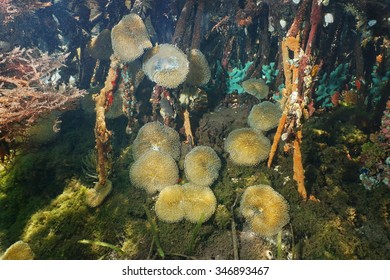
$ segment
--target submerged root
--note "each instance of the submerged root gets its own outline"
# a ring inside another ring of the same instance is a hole
[[[112,184],[110,180],[106,179],[106,183],[103,185],[97,182],[94,188],[86,191],[86,202],[88,206],[92,207],[96,207],[100,205],[112,190]]]

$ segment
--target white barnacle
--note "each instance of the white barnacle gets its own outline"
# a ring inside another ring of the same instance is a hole
[[[290,96],[290,104],[294,104],[298,99],[298,93],[297,91],[293,91]]]
[[[370,20],[369,20],[367,24],[368,24],[369,27],[375,26],[374,25],[378,22],[374,19]]]
[[[272,251],[268,250],[266,250],[265,253],[267,259],[269,260],[273,260],[274,258]]]
[[[322,5],[321,4],[324,6],[328,6],[330,0],[318,0],[318,5]]]
[[[287,22],[283,19],[282,18],[279,22],[280,25],[282,29],[286,29],[285,28],[287,24]]]
[[[335,22],[334,21],[334,17],[332,13],[326,13],[324,16],[324,25],[325,27],[329,25],[328,24]]]

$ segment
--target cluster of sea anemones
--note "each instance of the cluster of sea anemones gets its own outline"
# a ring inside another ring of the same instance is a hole
[[[198,86],[206,84],[209,80],[211,75],[210,69],[207,60],[201,51],[197,49],[191,49],[187,55],[181,50],[172,44],[161,44],[153,47],[145,25],[141,17],[136,14],[132,13],[125,16],[113,27],[111,33],[109,30],[105,30],[88,44],[88,51],[93,58],[108,59],[112,53],[123,62],[131,62],[143,56],[143,71],[150,79],[158,85],[168,88],[177,88],[180,84],[185,83],[191,86]],[[143,55],[148,48],[150,50]]]
[[[155,211],[158,218],[163,221],[172,223],[181,221],[183,218],[193,223],[204,222],[208,220],[215,212],[217,204],[216,198],[212,190],[208,187],[199,186],[191,183],[189,183],[182,185],[175,185],[166,187],[160,192],[155,205]]]
[[[143,60],[143,70],[150,79],[160,86],[168,88],[177,88],[180,84],[185,83],[192,86],[198,86],[206,84],[209,80],[211,75],[210,69],[207,61],[203,53],[197,49],[190,50],[187,55],[174,45],[168,44],[162,44],[156,46],[147,52]]]
[[[253,166],[268,158],[271,147],[270,140],[263,134],[266,132],[274,128],[276,128],[282,115],[282,111],[279,102],[273,103],[269,101],[265,101],[253,106],[248,116],[247,123],[248,121],[249,128],[241,128],[233,130],[228,136],[225,141],[224,149],[229,155],[229,159],[233,164],[241,166]],[[261,80],[251,79],[245,82],[245,87],[246,91],[255,96],[260,100],[264,98],[268,95],[268,86]]]
[[[159,192],[155,207],[156,214],[160,220],[167,222],[177,222],[184,218],[191,222],[198,222],[201,218],[203,222],[209,219],[216,209],[216,199],[214,194],[209,187],[217,178],[221,165],[221,161],[216,153],[211,147],[201,146],[196,147],[186,155],[184,165],[184,170],[189,183],[182,185],[177,185],[179,177],[179,170],[176,161],[180,156],[180,145],[178,132],[158,122],[151,122],[143,126],[139,131],[132,147],[135,161],[130,168],[130,179],[132,184],[137,187],[146,190],[150,195]]]
[[[168,186],[161,191],[156,201],[155,210],[158,218],[163,221],[168,222],[177,222],[184,219],[194,223],[207,221],[212,216],[216,209],[217,203],[216,198],[212,190],[209,188],[219,175],[219,171],[221,167],[221,162],[217,154],[212,148],[205,146],[198,146],[191,150],[186,156],[184,162],[184,171],[189,182],[183,185]]]
[[[152,122],[144,125],[139,131],[136,138],[133,143],[132,150],[135,161],[130,168],[130,179],[133,185],[139,188],[145,189],[149,194],[153,194],[163,189],[164,187],[176,184],[179,178],[179,170],[176,161],[180,156],[180,143],[178,133],[173,129],[158,122]]]

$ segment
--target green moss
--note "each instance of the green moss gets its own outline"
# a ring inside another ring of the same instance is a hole
[[[348,225],[337,216],[332,219],[320,224],[319,226],[321,230],[318,230],[316,234],[311,238],[304,241],[303,252],[303,258],[318,259],[359,259],[364,249],[359,238]]]
[[[62,259],[68,255],[76,256],[84,248],[76,242],[83,237],[82,230],[88,216],[88,209],[84,201],[84,194],[86,187],[79,184],[76,180],[72,180],[62,194],[57,197],[46,207],[32,215],[26,226],[22,235],[23,241],[29,243],[36,255],[38,259]]]
[[[230,212],[226,207],[226,206],[220,204],[220,205],[217,206],[214,219],[214,223],[218,228],[219,229],[227,229],[228,227],[231,223],[232,217]]]
[[[368,169],[372,169],[375,170],[377,164],[383,160],[386,156],[386,152],[383,147],[379,145],[376,143],[371,142],[367,142],[362,145],[362,159],[364,162],[364,166],[368,168]]]

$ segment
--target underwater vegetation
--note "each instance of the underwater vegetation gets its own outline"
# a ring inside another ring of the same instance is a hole
[[[390,259],[390,42],[388,37],[390,6],[382,1],[334,0],[271,1],[179,0],[165,1],[81,0],[38,1],[2,0],[0,9],[0,259]]]

